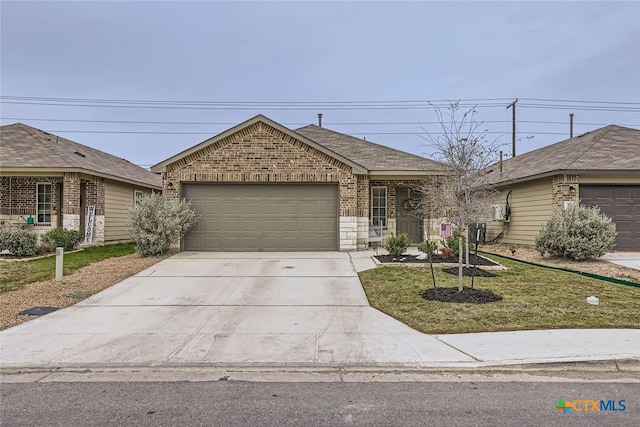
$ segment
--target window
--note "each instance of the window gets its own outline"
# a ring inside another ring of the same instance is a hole
[[[139,190],[135,190],[134,193],[134,206],[137,206],[139,200],[140,200],[144,197],[144,193],[143,192]]]
[[[36,206],[36,223],[51,223],[52,196],[52,185],[49,183],[37,183]]]
[[[372,225],[376,226],[380,226],[387,227],[387,187],[372,187],[371,192],[372,196],[371,205],[371,215]]]

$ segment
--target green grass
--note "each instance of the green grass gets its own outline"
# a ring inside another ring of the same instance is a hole
[[[37,259],[26,261],[2,262],[0,265],[0,293],[11,291],[22,288],[27,284],[39,281],[47,280],[55,278],[55,255],[50,257]],[[106,259],[135,253],[135,245],[132,243],[117,244],[91,247],[78,252],[68,253],[64,253],[64,275],[68,275],[77,270],[92,263]]]
[[[420,291],[433,286],[429,268],[395,267],[382,267],[360,273],[362,284],[372,306],[422,332],[434,334],[565,328],[640,328],[640,288],[618,285],[569,273],[533,266],[491,255],[491,257],[507,267],[506,271],[494,272],[499,276],[494,278],[475,278],[475,288],[486,289],[503,296],[503,300],[483,305],[448,303],[425,300],[419,295]],[[440,267],[435,267],[438,287],[457,287],[457,277],[442,272]],[[600,306],[586,304],[586,298],[592,295],[600,297]],[[465,286],[470,285],[470,278],[465,278]]]

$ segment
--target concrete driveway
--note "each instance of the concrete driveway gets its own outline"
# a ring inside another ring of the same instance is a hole
[[[254,365],[426,366],[462,364],[476,360],[433,337],[420,333],[369,306],[350,256],[345,253],[202,253],[182,252],[76,305],[0,332],[1,367],[99,366]]]

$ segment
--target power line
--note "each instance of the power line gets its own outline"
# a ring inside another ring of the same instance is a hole
[[[65,133],[88,134],[138,134],[161,135],[216,135],[220,133],[220,131],[207,132],[191,132],[169,131],[119,131],[97,130],[46,130],[50,133]],[[344,131],[350,135],[418,135],[431,134],[440,135],[445,133],[439,132],[371,132],[367,131],[363,132]],[[567,132],[520,132],[522,133],[534,135],[565,135]],[[483,134],[506,134],[510,131],[487,131]]]
[[[237,122],[200,122],[178,121],[147,121],[125,120],[99,120],[77,119],[32,118],[21,117],[0,117],[0,120],[33,121],[61,122],[82,123],[102,123],[125,124],[148,124],[171,125],[237,125]],[[401,121],[399,122],[326,122],[323,124],[332,126],[353,125],[369,125],[373,126],[382,125],[422,125],[441,124],[437,121]],[[561,125],[565,126],[569,123],[565,121],[518,120],[518,123],[523,123],[553,125]],[[575,125],[596,126],[606,126],[612,123],[574,122]],[[282,124],[288,126],[301,126],[308,125],[310,122],[283,122]],[[481,123],[511,123],[511,120],[486,120]],[[620,126],[636,127],[640,127],[640,124],[627,124],[621,123]]]

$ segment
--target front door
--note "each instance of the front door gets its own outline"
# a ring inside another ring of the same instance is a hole
[[[396,189],[396,215],[397,223],[396,225],[397,233],[407,233],[412,243],[418,243],[422,240],[423,222],[421,219],[411,215],[409,210],[405,208],[406,201],[417,196],[416,193],[409,188],[404,188],[400,187]]]

